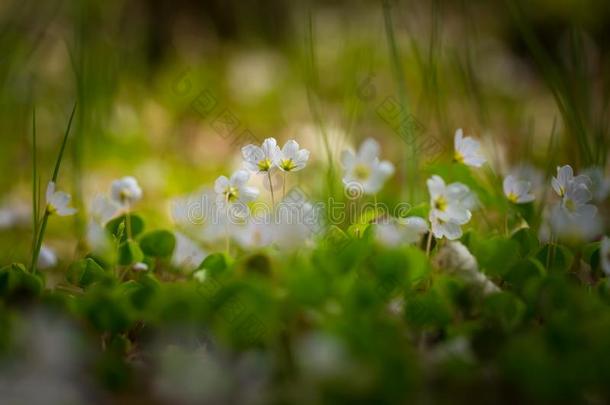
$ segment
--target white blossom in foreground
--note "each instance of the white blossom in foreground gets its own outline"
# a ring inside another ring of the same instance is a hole
[[[481,148],[479,142],[471,137],[465,136],[464,138],[462,128],[456,130],[454,138],[454,157],[455,161],[474,167],[480,167],[487,161],[481,152]]]
[[[37,266],[40,269],[46,269],[55,267],[57,265],[58,261],[57,257],[54,251],[50,248],[44,245],[41,248],[38,259]]]
[[[224,209],[231,209],[230,214],[234,214],[241,217],[247,215],[247,208],[246,204],[252,201],[258,197],[259,192],[255,187],[246,186],[251,174],[244,170],[237,170],[229,179],[225,176],[221,176],[216,179],[214,188],[217,195],[217,206]]]
[[[279,248],[289,250],[304,246],[309,242],[313,236],[321,232],[322,223],[320,212],[320,207],[313,204],[301,196],[296,196],[296,192],[291,192],[287,196],[280,204],[276,213],[272,220],[272,234],[273,244]]]
[[[424,218],[414,217],[400,218],[391,218],[388,220],[375,225],[375,234],[377,241],[384,245],[395,247],[400,245],[417,243],[428,230],[428,225]]]
[[[602,269],[607,276],[610,277],[610,238],[604,236],[601,241],[600,246],[600,257],[601,265]]]
[[[176,243],[171,259],[172,266],[178,269],[189,271],[195,270],[203,261],[207,255],[196,243],[180,232],[174,232]]]
[[[277,154],[276,154],[274,162],[279,169],[285,172],[291,172],[298,171],[304,168],[309,158],[310,152],[306,149],[299,149],[299,144],[293,140],[289,140]]]
[[[591,179],[591,183],[590,190],[593,196],[593,200],[597,203],[600,203],[606,200],[606,199],[610,193],[610,178],[605,178],[603,170],[601,167],[594,166],[596,167],[591,167],[584,170],[583,174]]]
[[[582,205],[573,212],[571,212],[564,206],[563,201],[552,206],[548,215],[548,219],[550,227],[547,232],[551,231],[549,235],[542,234],[541,237],[555,236],[562,240],[578,242],[591,240],[598,236],[602,230],[602,223],[595,214],[597,208],[588,204]]]
[[[544,190],[545,186],[545,181],[543,172],[539,169],[532,165],[528,163],[524,162],[514,167],[510,170],[509,175],[513,176],[517,181],[525,181],[530,183],[531,187],[531,192],[538,197],[541,195]]]
[[[429,219],[431,223],[433,235],[437,238],[441,238],[445,237],[451,240],[461,237],[462,233],[461,226],[467,223],[471,218],[471,213],[468,207],[472,198],[469,188],[463,184],[457,182],[447,185],[440,176],[435,175],[426,181],[430,195],[430,208]]]
[[[561,167],[557,167],[557,177],[553,177],[551,182],[554,190],[558,196],[563,198],[568,188],[571,184],[580,185],[584,185],[588,189],[591,185],[591,179],[585,175],[574,176],[572,167],[568,165],[565,165]]]
[[[280,152],[277,142],[274,138],[266,138],[263,142],[261,146],[250,144],[242,148],[241,151],[245,166],[249,170],[253,172],[268,172],[273,168]]]
[[[461,242],[457,241],[451,241],[442,246],[434,259],[437,266],[448,273],[456,275],[468,283],[479,287],[485,295],[494,293],[500,291],[498,287],[482,273],[479,271],[477,262],[475,258]]]
[[[517,180],[514,176],[510,175],[504,178],[503,185],[503,189],[504,193],[509,201],[516,204],[528,203],[534,200],[535,196],[531,192],[531,184],[527,181]]]
[[[268,246],[273,242],[274,230],[270,218],[266,216],[254,217],[250,216],[241,224],[235,224],[231,229],[232,236],[238,245],[245,249],[259,248]]]
[[[111,199],[123,207],[129,207],[140,200],[142,197],[142,190],[134,177],[130,176],[127,176],[120,179],[113,181],[111,185]]]
[[[348,150],[344,150],[341,155],[341,160],[344,170],[343,183],[348,187],[352,187],[356,184],[360,187],[365,194],[375,194],[380,191],[384,183],[394,172],[394,167],[392,163],[388,161],[380,161],[379,157],[380,151],[380,146],[374,139],[368,138],[362,144],[356,154]]]
[[[76,209],[69,206],[70,205],[71,197],[70,195],[64,192],[56,190],[55,183],[51,181],[48,184],[46,192],[46,209],[49,214],[56,214],[60,216],[68,216],[72,215],[76,213]]]
[[[147,264],[143,262],[136,262],[132,267],[133,270],[137,272],[140,272],[147,271],[149,268]]]

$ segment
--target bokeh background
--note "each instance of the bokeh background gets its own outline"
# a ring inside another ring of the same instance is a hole
[[[37,110],[38,154],[44,189],[73,103],[79,104],[59,184],[73,194],[81,215],[52,222],[47,242],[69,261],[83,235],[87,205],[97,193],[106,193],[112,180],[123,175],[136,175],[146,193],[138,208],[153,226],[170,224],[168,199],[194,190],[239,166],[239,148],[250,140],[273,136],[281,140],[294,138],[313,153],[308,173],[325,173],[328,169],[327,142],[334,160],[342,149],[370,135],[382,143],[384,157],[401,169],[384,191],[386,199],[416,202],[425,199],[425,171],[408,166],[413,157],[395,125],[380,115],[379,109],[387,99],[397,100],[415,121],[423,137],[437,141],[449,158],[456,127],[480,138],[497,174],[526,160],[547,172],[562,161],[578,168],[604,164],[607,157],[609,84],[610,4],[602,0],[572,1],[341,1],[323,2],[255,1],[61,1],[5,0],[0,3],[0,251],[1,262],[27,261],[30,245],[31,140],[33,107]],[[296,181],[315,195],[330,193],[321,175],[301,174]]]

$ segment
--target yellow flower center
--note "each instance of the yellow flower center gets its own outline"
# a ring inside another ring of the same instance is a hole
[[[369,177],[371,172],[370,168],[366,165],[362,164],[357,164],[354,170],[355,177],[359,180],[365,180]]]
[[[518,199],[518,195],[512,192],[509,192],[507,196],[508,200],[513,203],[517,203]]]
[[[565,207],[571,212],[575,211],[576,207],[576,205],[573,200],[568,198],[565,202]]]
[[[454,154],[454,160],[459,163],[464,163],[464,156],[458,151],[457,150]]]
[[[46,208],[47,213],[50,215],[51,215],[57,212],[57,209],[52,204],[48,204]]]
[[[234,186],[230,186],[226,189],[225,193],[225,197],[228,203],[229,202],[234,202],[238,199],[239,193],[238,189]]]
[[[296,166],[292,159],[285,159],[280,162],[280,166],[283,170],[288,171],[289,171],[293,170]]]
[[[447,202],[444,196],[439,196],[434,202],[434,208],[441,211],[445,211],[447,207]]]
[[[258,163],[258,167],[260,171],[269,171],[271,167],[272,163],[269,158],[267,158],[260,160]]]

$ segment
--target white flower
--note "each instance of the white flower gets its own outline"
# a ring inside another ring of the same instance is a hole
[[[344,150],[341,155],[341,159],[344,170],[343,183],[350,188],[350,184],[357,183],[362,187],[362,191],[367,194],[376,194],[382,187],[384,183],[394,172],[394,166],[388,161],[379,161],[380,146],[373,138],[368,138],[362,144],[356,154],[348,150]]]
[[[180,232],[174,232],[176,239],[176,245],[171,260],[172,265],[176,268],[191,271],[197,268],[203,261],[207,255],[196,243]]]
[[[518,204],[531,202],[536,198],[530,191],[531,187],[531,183],[527,181],[517,180],[514,176],[510,175],[504,178],[503,185],[503,189],[504,193],[510,202]]]
[[[601,167],[594,166],[586,169],[583,172],[583,174],[591,179],[591,185],[590,190],[593,196],[593,200],[598,203],[602,202],[607,198],[610,193],[610,179],[604,177],[604,173]]]
[[[90,212],[91,218],[98,223],[103,226],[119,212],[120,207],[117,203],[102,195],[97,195],[91,203]]]
[[[268,217],[260,217],[256,218],[250,217],[241,225],[236,225],[231,229],[233,238],[242,248],[258,248],[270,245],[273,241],[273,227]]]
[[[417,217],[408,217],[406,218],[398,218],[400,219],[391,218],[387,221],[382,222],[375,225],[375,235],[377,240],[381,243],[387,246],[398,246],[404,244],[408,244],[417,243],[428,230],[428,224],[423,218]]]
[[[445,237],[451,240],[459,238],[462,234],[461,226],[469,221],[471,217],[471,213],[468,207],[472,197],[468,187],[460,183],[453,183],[446,186],[444,181],[440,176],[434,175],[427,182],[428,189],[431,197],[429,219],[432,226],[432,232],[436,238],[440,238]]]
[[[127,176],[112,182],[111,188],[111,198],[123,207],[128,207],[141,199],[142,195],[142,190],[138,184],[137,180],[131,176]]]
[[[214,188],[217,195],[217,205],[223,209],[233,208],[235,209],[231,212],[243,217],[247,210],[246,204],[258,197],[259,193],[257,189],[246,185],[251,175],[246,170],[237,170],[229,179],[225,176],[221,176],[216,179]]]
[[[604,236],[601,241],[600,246],[600,253],[601,265],[602,269],[606,275],[610,277],[610,238]]]
[[[285,172],[289,172],[298,171],[304,168],[309,158],[310,151],[303,149],[299,149],[299,144],[293,140],[289,140],[275,156],[274,164],[281,170]]]
[[[147,271],[148,269],[149,268],[147,264],[143,262],[136,262],[132,267],[133,270],[138,272]]]
[[[566,185],[561,203],[561,207],[567,215],[576,219],[583,218],[591,218],[595,216],[597,212],[597,207],[588,203],[592,197],[591,193],[584,182],[571,181]]]
[[[479,142],[471,137],[465,136],[464,138],[462,129],[461,128],[456,131],[454,139],[454,158],[457,162],[466,164],[467,165],[475,167],[481,167],[486,160],[481,153]]]
[[[550,234],[558,236],[561,240],[578,243],[582,241],[592,240],[600,234],[602,230],[602,222],[595,216],[596,207],[585,204],[586,208],[577,208],[574,214],[564,207],[563,202],[560,202],[551,207],[550,211],[546,214],[548,223],[550,228],[541,227],[541,239],[546,238],[548,241]]]
[[[69,206],[71,200],[71,196],[64,192],[56,191],[55,182],[49,182],[47,187],[46,194],[47,212],[50,214],[56,214],[60,216],[68,216],[72,215],[76,213],[76,209]]]
[[[312,236],[321,232],[321,218],[320,207],[306,200],[292,198],[293,194],[289,194],[285,200],[280,203],[277,213],[273,218],[272,231],[273,243],[281,249],[293,249],[304,246],[308,242]]]
[[[552,187],[559,197],[564,197],[565,194],[568,187],[571,183],[579,184],[580,185],[585,185],[588,189],[591,185],[591,180],[589,177],[582,175],[574,177],[572,167],[568,165],[565,165],[561,167],[557,167],[557,177],[552,177]]]
[[[43,245],[41,248],[38,259],[38,269],[45,269],[52,268],[56,266],[58,262],[57,256],[53,250]]]
[[[251,144],[246,146],[241,149],[242,155],[246,168],[254,172],[268,172],[274,167],[277,157],[280,152],[280,150],[275,139],[273,138],[266,138],[263,142],[261,147]]]
[[[501,291],[498,287],[482,273],[479,271],[477,262],[475,258],[467,248],[463,244],[458,241],[453,241],[447,243],[441,247],[438,253],[435,257],[435,262],[437,266],[448,273],[457,275],[470,284],[480,287],[485,295]]]

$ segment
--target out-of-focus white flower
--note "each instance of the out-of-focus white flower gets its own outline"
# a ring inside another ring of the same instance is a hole
[[[610,238],[604,236],[601,241],[600,246],[600,257],[601,265],[602,269],[606,275],[610,277]]]
[[[58,261],[57,257],[55,253],[52,249],[48,247],[43,245],[41,248],[38,259],[37,266],[40,269],[46,269],[55,267],[57,265]]]
[[[197,268],[203,261],[207,255],[196,243],[180,232],[174,232],[176,239],[176,245],[171,260],[172,265],[177,268],[191,271]]]
[[[289,193],[287,198],[279,204],[278,209],[273,219],[272,228],[274,245],[281,249],[293,249],[304,246],[310,239],[314,235],[321,231],[321,219],[319,207],[306,200],[293,201]]]
[[[434,259],[437,266],[446,272],[456,274],[468,283],[479,286],[484,294],[489,294],[500,291],[498,287],[482,273],[479,271],[477,262],[475,258],[461,242],[457,241],[451,241],[442,246]]]
[[[114,201],[102,195],[97,195],[93,200],[91,204],[90,210],[90,214],[93,220],[94,220],[103,226],[116,215],[119,211],[121,207]]]
[[[113,181],[111,187],[111,199],[124,207],[128,207],[139,201],[142,197],[142,190],[138,184],[137,180],[131,176],[127,176],[120,179]]]
[[[538,196],[543,190],[544,185],[545,181],[544,179],[544,175],[541,170],[528,163],[522,163],[510,169],[509,175],[513,176],[517,181],[525,181],[530,183],[532,193]]]
[[[56,191],[55,182],[49,182],[47,187],[46,194],[47,212],[50,214],[56,214],[60,216],[68,216],[72,215],[76,213],[76,208],[69,207],[71,199],[70,195],[64,192],[60,191]]]
[[[578,242],[591,240],[598,236],[602,230],[602,224],[595,214],[596,207],[586,204],[576,209],[574,213],[565,208],[563,202],[559,202],[552,206],[547,216],[547,220],[550,227],[546,230],[541,226],[541,237],[547,239],[551,236],[550,232],[560,238],[561,240]],[[544,232],[548,233],[545,236]]]
[[[602,167],[595,166],[585,169],[582,174],[590,178],[591,180],[591,185],[590,190],[593,196],[593,200],[598,203],[602,202],[607,198],[610,193],[610,178],[605,178]]]
[[[527,203],[532,201],[536,198],[531,192],[531,185],[528,181],[518,180],[514,176],[510,175],[504,178],[503,185],[503,189],[504,193],[510,202],[517,204]]]
[[[280,152],[277,142],[274,138],[266,138],[263,142],[261,147],[251,144],[244,146],[241,150],[246,168],[254,172],[267,172],[274,168]]]
[[[220,176],[215,182],[214,188],[217,195],[217,206],[224,209],[235,208],[230,213],[241,217],[247,215],[247,209],[246,204],[258,197],[259,192],[255,187],[246,186],[251,174],[244,170],[237,170],[229,179],[225,176]]]
[[[469,188],[463,184],[457,182],[447,185],[440,176],[435,175],[426,181],[430,195],[430,208],[429,219],[431,223],[433,235],[437,238],[445,237],[451,240],[459,238],[462,234],[461,226],[468,222],[471,217],[471,213],[468,208],[469,202],[472,198]]]
[[[558,196],[563,198],[570,184],[580,185],[584,185],[588,190],[591,185],[591,180],[588,176],[581,175],[574,177],[572,167],[568,165],[565,165],[561,167],[557,167],[557,177],[553,177],[551,182],[554,190]]]
[[[132,267],[133,270],[138,272],[147,271],[149,267],[148,266],[146,263],[142,262],[137,262],[139,263],[135,263]]]
[[[486,160],[481,153],[479,142],[471,137],[465,136],[464,138],[462,128],[456,130],[454,138],[454,157],[455,161],[474,167],[480,167],[484,164]]]
[[[563,195],[561,206],[567,215],[576,219],[583,218],[591,218],[595,216],[597,212],[597,207],[588,203],[592,197],[591,193],[585,184],[573,181],[568,183]]]
[[[422,218],[412,216],[414,217],[401,218],[397,219],[393,218],[377,224],[375,226],[375,231],[376,239],[381,243],[388,246],[398,246],[404,244],[408,244],[417,243],[428,230],[428,223]]]
[[[385,182],[394,172],[394,166],[390,161],[379,161],[380,146],[373,138],[367,138],[361,145],[356,154],[348,150],[344,150],[341,155],[341,160],[344,170],[343,183],[348,187],[354,184],[359,184],[365,194],[376,194],[382,187]]]
[[[234,225],[231,229],[233,239],[243,248],[258,248],[268,246],[273,242],[273,226],[270,219],[266,217],[262,218],[257,218],[249,217],[240,225]]]
[[[281,170],[285,172],[291,172],[298,171],[304,168],[309,158],[310,152],[306,149],[299,149],[299,144],[293,140],[288,140],[280,151],[276,154],[274,164]]]
[[[31,208],[29,203],[25,203],[22,201],[8,201],[0,207],[0,229],[5,229],[20,226],[29,226],[31,223]]]

